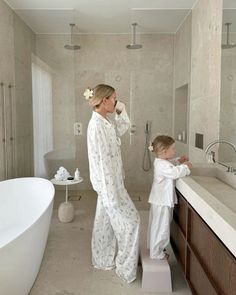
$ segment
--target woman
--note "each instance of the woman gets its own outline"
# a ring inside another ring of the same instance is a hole
[[[98,194],[96,211],[92,236],[92,262],[95,268],[106,270],[116,268],[117,275],[129,283],[136,279],[138,256],[139,230],[140,219],[137,211],[124,186],[123,175],[123,169],[120,148],[120,140],[119,136],[123,135],[130,126],[130,122],[123,103],[117,102],[115,89],[108,85],[101,84],[96,86],[93,90],[87,89],[84,94],[85,97],[93,108],[93,113],[88,126],[87,134],[88,156],[89,160],[90,178],[93,188]],[[108,119],[107,114],[116,111],[114,124]]]

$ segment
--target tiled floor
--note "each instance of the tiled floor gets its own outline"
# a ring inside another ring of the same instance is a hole
[[[127,284],[117,277],[114,271],[102,271],[93,268],[91,264],[91,254],[90,243],[93,223],[93,219],[96,205],[96,196],[94,192],[88,191],[84,191],[80,192],[81,198],[78,202],[78,196],[72,196],[72,201],[75,206],[75,219],[70,223],[60,223],[57,217],[57,210],[58,206],[64,199],[64,191],[57,191],[55,198],[53,216],[47,245],[39,274],[35,283],[29,295],[111,295],[138,295],[155,294],[142,292],[141,285],[141,265],[138,269],[137,280],[130,284]],[[177,295],[190,295],[191,293],[185,282],[179,267],[172,252],[171,252],[170,263],[172,275],[173,292]],[[131,196],[138,210],[141,210],[141,214],[146,214],[148,209],[147,197],[146,194],[134,193]],[[170,293],[161,293],[167,295]]]

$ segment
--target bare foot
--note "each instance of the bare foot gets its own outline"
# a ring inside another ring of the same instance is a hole
[[[165,253],[164,257],[159,260],[168,260],[168,259],[170,255],[166,253]]]

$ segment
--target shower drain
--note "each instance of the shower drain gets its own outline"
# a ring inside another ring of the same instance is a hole
[[[132,201],[137,202],[141,202],[141,197],[139,196],[131,196]]]
[[[69,201],[80,201],[82,197],[81,195],[70,195],[68,198]]]

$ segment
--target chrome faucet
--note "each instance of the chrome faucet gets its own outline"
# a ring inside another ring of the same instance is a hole
[[[218,143],[224,143],[230,145],[234,150],[236,153],[236,146],[234,144],[227,140],[225,140],[221,139],[223,140],[218,139],[220,140],[215,140],[211,142],[206,146],[205,150],[205,154],[208,155],[208,152],[210,148],[214,145]],[[235,168],[232,167],[215,160],[215,153],[213,152],[211,152],[212,159],[214,163],[216,162],[221,165],[226,167],[228,172],[235,172]]]
[[[234,150],[236,153],[236,146],[234,144],[227,140],[215,140],[211,142],[210,142],[205,149],[205,153],[207,154],[210,148],[214,145],[218,143],[224,143],[230,145]]]

